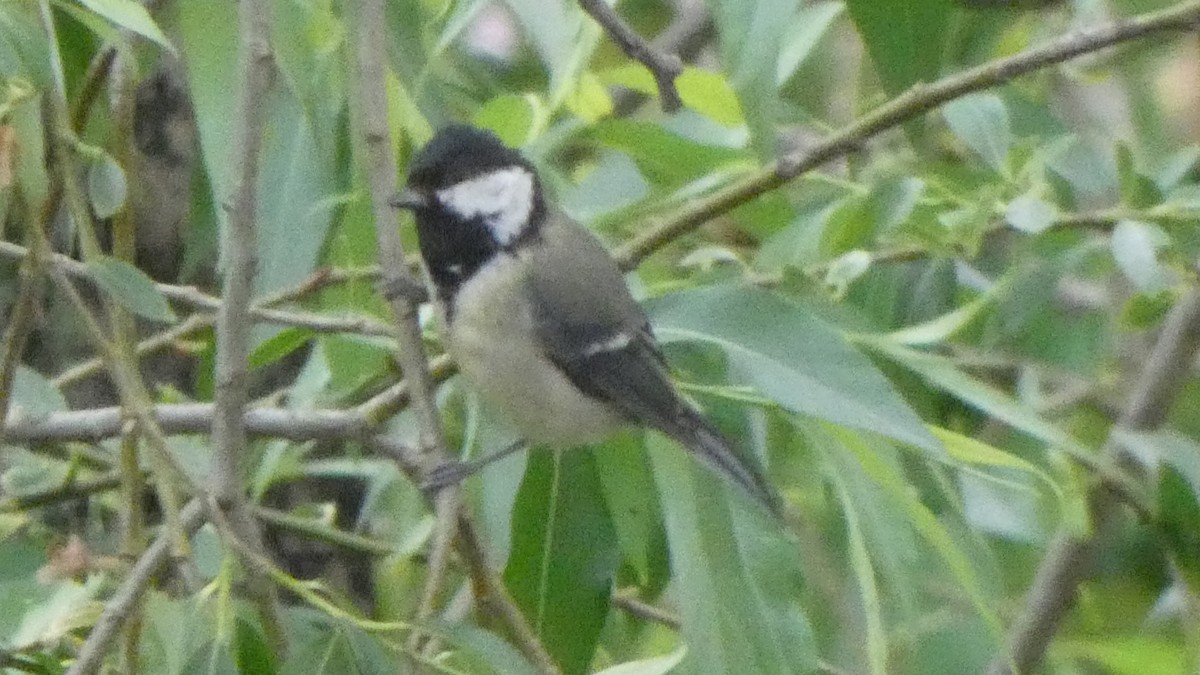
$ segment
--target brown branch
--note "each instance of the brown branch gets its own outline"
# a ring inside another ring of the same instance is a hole
[[[19,287],[16,299],[9,315],[2,348],[0,348],[0,445],[4,440],[3,430],[12,404],[11,392],[17,370],[22,360],[26,344],[34,326],[38,300],[44,280],[45,260],[47,246],[44,239],[44,233],[40,229],[29,234],[35,241],[33,248],[35,252],[21,264],[19,272]]]
[[[357,410],[250,408],[243,413],[243,423],[248,434],[257,437],[270,437],[297,441],[316,440],[353,440],[373,433],[378,422],[367,418]],[[43,416],[23,416],[10,420],[5,430],[7,443],[25,445],[52,442],[80,442],[95,443],[119,436],[122,429],[122,408],[108,407],[55,413]],[[213,403],[188,403],[184,404],[160,404],[151,408],[151,417],[164,435],[201,434],[210,430],[214,416]]]
[[[322,333],[352,333],[375,336],[389,336],[393,333],[388,326],[372,318],[364,317],[334,317],[309,312],[273,309],[269,306],[279,301],[273,297],[255,303],[250,312],[254,319],[261,322],[305,328]],[[206,294],[195,287],[156,283],[155,288],[168,299],[205,312],[219,312],[223,304],[221,298]],[[49,256],[50,264],[61,269],[73,277],[90,281],[91,275],[86,265],[65,255],[54,253]],[[0,255],[12,259],[23,259],[30,255],[30,250],[16,244],[0,241]]]
[[[357,97],[364,167],[369,186],[384,289],[417,286],[410,278],[399,233],[397,213],[389,202],[396,190],[397,171],[387,121],[385,16],[383,0],[363,0],[357,4]],[[399,359],[408,387],[409,396],[418,420],[421,456],[412,458],[420,469],[418,484],[437,465],[451,461],[434,395],[434,384],[428,369],[417,312],[418,300],[400,293],[389,293],[389,299],[398,326]],[[443,585],[455,536],[460,500],[458,486],[448,486],[438,490],[432,499],[437,524],[431,541],[427,574],[416,616],[416,624],[427,622],[432,616]],[[422,652],[421,633],[414,631],[408,647],[417,653]]]
[[[122,476],[115,472],[94,479],[78,481],[72,481],[43,490],[26,494],[11,496],[0,499],[0,513],[11,513],[40,507],[71,500],[85,498],[97,493],[115,489],[121,486]]]
[[[212,464],[209,479],[210,508],[213,521],[227,520],[233,537],[256,555],[238,555],[249,578],[248,592],[258,611],[267,640],[277,659],[282,659],[287,647],[280,606],[270,577],[259,561],[265,550],[258,527],[248,508],[240,459],[247,456],[247,435],[242,421],[248,402],[248,361],[252,324],[251,303],[257,264],[257,223],[259,166],[266,115],[266,99],[274,78],[274,60],[270,45],[270,7],[267,0],[242,0],[238,6],[238,35],[239,71],[232,165],[233,182],[222,246],[225,269],[223,281],[224,297],[216,320],[216,351],[212,440]]]
[[[100,671],[103,659],[129,614],[136,606],[149,585],[152,578],[164,564],[173,549],[173,534],[169,531],[163,531],[154,542],[147,548],[113,595],[106,603],[104,609],[89,634],[75,660],[67,671],[67,675],[91,675]],[[188,537],[197,530],[204,521],[204,508],[199,500],[192,500],[179,512],[180,526]]]
[[[1120,497],[1103,483],[1097,483],[1088,491],[1087,502],[1092,530],[1084,535],[1066,527],[1058,533],[1038,569],[1025,601],[1025,605],[1011,632],[1007,653],[994,660],[989,669],[991,675],[1006,675],[1012,672],[1031,673],[1040,662],[1048,645],[1074,601],[1076,590],[1090,571],[1096,551],[1111,533],[1119,511]],[[1120,430],[1153,430],[1163,423],[1190,370],[1190,364],[1200,345],[1200,290],[1193,290],[1172,310],[1116,426],[1106,442],[1102,454],[1135,477],[1144,475],[1144,466],[1124,449],[1118,439]]]
[[[661,52],[629,27],[605,0],[579,0],[580,5],[607,33],[628,56],[644,65],[653,75],[659,92],[662,109],[669,114],[682,108],[682,101],[674,80],[683,72],[683,63],[677,55]]]
[[[138,357],[143,357],[174,345],[179,339],[213,326],[213,316],[196,314],[190,316],[179,324],[141,340],[134,348],[134,354]],[[104,368],[103,358],[96,357],[80,363],[61,372],[50,381],[54,387],[62,387],[71,385],[94,375]]]
[[[488,562],[486,550],[469,515],[464,512],[459,514],[454,545],[466,563],[473,583],[473,590],[478,604],[503,623],[522,651],[543,674],[556,675],[560,670],[506,589],[501,579]],[[424,476],[421,465],[413,460],[412,454],[386,436],[381,435],[367,439],[368,446],[377,453],[393,459],[402,471],[413,481],[420,484]]]
[[[1008,58],[996,60],[928,84],[919,84],[860,118],[811,148],[784,157],[772,165],[760,170],[709,196],[695,200],[675,214],[652,223],[649,229],[619,249],[618,259],[626,270],[683,234],[836,158],[856,151],[868,140],[964,95],[1003,84],[1027,73],[1117,44],[1165,32],[1193,31],[1200,22],[1200,2],[1192,1],[1163,10],[1076,32]]]
[[[612,599],[613,605],[638,618],[663,625],[678,631],[682,624],[682,619],[677,615],[669,611],[644,602],[633,595],[625,592],[613,593]]]

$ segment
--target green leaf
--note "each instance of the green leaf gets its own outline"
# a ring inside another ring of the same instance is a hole
[[[1189,585],[1200,582],[1200,531],[1195,526],[1200,520],[1200,504],[1197,500],[1197,493],[1182,474],[1171,465],[1160,469],[1157,488],[1158,528],[1173,554],[1172,558],[1173,566],[1183,575]]]
[[[86,183],[89,200],[97,217],[103,219],[109,218],[118,212],[126,202],[127,194],[127,186],[124,172],[120,166],[112,157],[106,153],[89,164]]]
[[[1140,292],[1153,294],[1165,290],[1175,283],[1175,274],[1158,261],[1158,252],[1171,243],[1171,237],[1157,225],[1138,221],[1122,220],[1115,227],[1109,240],[1113,257],[1121,271],[1135,286]]]
[[[801,7],[794,22],[782,40],[782,48],[778,59],[776,71],[776,81],[779,86],[785,84],[806,61],[814,49],[838,17],[842,14],[844,7],[843,3],[828,2],[809,4]]]
[[[696,143],[674,134],[655,124],[625,120],[611,119],[602,121],[590,128],[589,133],[593,139],[610,148],[622,151],[630,157],[650,182],[658,189],[673,188],[701,177],[717,168],[743,158],[742,153],[736,150]]]
[[[467,673],[494,673],[498,675],[537,675],[539,671],[531,664],[510,644],[494,634],[466,623],[449,626],[433,626],[430,632],[459,649],[454,660],[464,659],[468,661]]]
[[[248,363],[251,368],[259,368],[276,362],[305,345],[316,336],[315,332],[308,328],[291,327],[283,330],[259,344],[251,353],[248,358]]]
[[[583,72],[573,88],[568,95],[566,101],[567,108],[573,113],[588,123],[594,123],[611,115],[614,107],[612,98],[597,76],[591,72]]]
[[[46,378],[36,371],[23,365],[18,365],[15,372],[10,394],[12,407],[20,410],[21,414],[37,417],[68,409],[67,401],[59,389]]]
[[[682,632],[688,651],[684,661],[688,673],[811,673],[818,663],[813,632],[797,600],[802,594],[801,570],[793,545],[782,535],[777,523],[745,501],[735,509],[732,490],[723,489],[719,478],[690,459],[684,451],[657,435],[650,435],[647,444],[664,510],[675,594],[682,614]]]
[[[94,622],[98,613],[94,601],[101,589],[103,579],[94,575],[84,584],[60,581],[51,584],[50,592],[36,605],[25,607],[8,605],[21,617],[20,623],[5,640],[5,647],[18,651],[33,650],[38,644],[54,644],[69,637],[74,630],[86,627]],[[91,618],[86,622],[80,622],[85,618]]]
[[[726,127],[735,128],[742,126],[745,122],[741,104],[736,93],[723,74],[688,66],[676,79],[675,84],[685,106]],[[622,86],[647,95],[657,94],[657,84],[651,72],[643,65],[635,63],[606,70],[598,74],[603,83]]]
[[[64,462],[28,453],[22,452],[8,460],[0,482],[6,496],[23,496],[52,490],[63,486],[68,482],[70,474],[69,466]]]
[[[1054,223],[1056,211],[1053,205],[1032,194],[1025,194],[1011,201],[1007,206],[1005,212],[1005,219],[1013,228],[1029,234],[1038,234],[1050,228]]]
[[[839,476],[835,472],[833,479],[837,486],[838,497],[842,504],[842,511],[846,524],[846,534],[850,549],[850,563],[861,595],[866,626],[866,650],[871,672],[875,675],[885,675],[887,671],[887,657],[888,647],[878,587],[862,529],[859,523],[859,517],[849,492]]]
[[[872,260],[870,252],[859,249],[854,249],[843,254],[832,261],[827,268],[824,280],[825,284],[837,298],[844,297],[851,283],[863,275],[870,267]]]
[[[11,86],[21,79],[29,80],[37,89],[49,89],[52,83],[51,66],[52,60],[49,56],[49,46],[45,31],[41,28],[37,4],[29,3],[0,2],[0,72],[4,72]],[[41,138],[18,133],[23,146],[41,146]],[[40,125],[40,117],[35,98],[32,105],[22,106],[32,111],[34,120]],[[34,148],[30,147],[31,156],[37,158],[43,157],[41,151],[33,152]],[[44,171],[44,163],[39,161],[26,162],[40,168]]]
[[[271,43],[279,70],[293,95],[301,104],[310,120],[318,120],[335,115],[341,110],[347,91],[345,63],[346,28],[341,17],[329,2],[293,2],[289,0],[275,0],[271,33]]]
[[[601,33],[599,26],[574,3],[563,0],[505,0],[505,4],[511,9],[526,37],[533,45],[540,59],[550,75],[548,106],[551,111],[557,110],[574,88],[584,73],[591,55],[598,43]]]
[[[798,0],[760,0],[756,2],[729,2],[722,0],[706,0],[707,5],[717,28],[722,62],[725,66],[729,80],[738,95],[756,154],[763,159],[775,157],[776,105],[779,94],[777,84],[777,64],[784,38],[791,26],[795,25]]]
[[[1126,143],[1118,142],[1116,148],[1116,161],[1118,181],[1122,201],[1128,206],[1135,209],[1143,209],[1151,207],[1163,202],[1163,195],[1153,180],[1138,171],[1132,151]]]
[[[918,499],[911,488],[897,472],[883,462],[878,454],[857,434],[847,430],[834,428],[829,430],[846,449],[852,453],[866,473],[883,491],[889,499],[902,508],[907,515],[912,527],[944,562],[979,614],[998,639],[1002,634],[1002,625],[995,611],[995,599],[986,595],[980,578],[964,551],[957,545],[950,533],[929,508]]]
[[[989,166],[998,173],[1004,174],[1006,170],[1006,159],[1014,141],[1007,109],[998,95],[987,93],[981,93],[961,97],[943,106],[942,112],[951,131],[957,136]]]
[[[101,255],[86,264],[91,279],[113,299],[124,307],[137,315],[150,320],[169,323],[176,321],[176,316],[164,296],[160,293],[152,279],[143,272],[129,263],[109,256]]]
[[[1151,673],[1166,675],[1183,675],[1194,671],[1192,657],[1183,644],[1165,637],[1146,635],[1125,636],[1109,634],[1102,639],[1086,640],[1063,639],[1056,642],[1055,653],[1065,658],[1073,658],[1096,666],[1113,675],[1144,675]]]
[[[402,671],[390,647],[385,647],[377,638],[364,632],[358,627],[308,608],[295,608],[286,613],[291,647],[284,663],[278,672],[283,675],[392,675]]]
[[[547,121],[547,114],[538,97],[532,94],[519,95],[507,94],[491,98],[473,116],[473,125],[494,131],[505,144],[514,147],[521,147],[540,134]]]
[[[919,82],[930,82],[938,77],[949,32],[949,22],[955,7],[951,0],[847,0],[846,4],[851,17],[862,36],[875,68],[887,91],[894,95]]]
[[[270,120],[260,156],[257,249],[259,263],[255,283],[255,293],[261,295],[299,284],[314,270],[334,215],[345,199],[337,193],[337,144],[344,132],[340,106],[319,107],[316,116],[286,87],[276,87],[262,94],[266,118]],[[228,203],[233,182],[229,169],[234,151],[234,116],[230,115],[230,92],[237,90],[238,60],[236,4],[203,3],[181,3],[178,8],[180,38],[204,161],[212,186],[211,202],[218,205]],[[256,331],[256,341],[277,329],[264,327]],[[220,229],[225,227],[225,210],[217,209]]]
[[[670,653],[662,656],[654,657],[627,662],[611,666],[600,671],[595,675],[667,675],[675,671],[676,667],[682,662],[687,653],[686,646],[681,646]]]
[[[503,577],[515,600],[549,652],[566,672],[583,672],[592,659],[608,612],[613,579],[620,558],[617,537],[605,502],[594,459],[588,451],[531,453],[526,471],[512,514],[512,548]]]
[[[613,524],[624,559],[637,574],[639,585],[645,589],[660,589],[667,580],[668,571],[663,553],[665,549],[665,534],[662,528],[662,516],[650,468],[642,443],[631,434],[623,434],[605,442],[603,451],[595,453],[597,471],[609,513],[614,514]]]
[[[908,443],[941,458],[944,451],[919,418],[896,393],[888,381],[867,358],[851,347],[841,334],[803,308],[769,292],[747,287],[717,286],[672,294],[646,303],[657,333],[664,342],[684,340],[714,344],[722,349],[730,363],[731,385],[750,387],[788,410],[825,419],[843,425],[868,430]]]
[[[1062,449],[1078,457],[1089,457],[1092,452],[1066,432],[1044,419],[1033,409],[992,386],[975,379],[958,369],[952,361],[943,356],[912,350],[892,342],[885,337],[873,337],[859,336],[858,343],[921,376],[932,386],[953,396],[970,406],[1053,447]]]
[[[899,329],[888,334],[887,339],[896,343],[911,346],[935,345],[947,340],[969,325],[987,309],[995,304],[1008,293],[1015,275],[1010,275],[1001,278],[985,293],[956,309],[919,324]]]
[[[174,47],[162,32],[141,3],[131,0],[79,0],[80,4],[107,19],[118,26],[129,30],[159,44],[171,53],[175,53]]]
[[[676,80],[676,86],[680,94],[681,99],[686,106],[726,127],[735,128],[741,127],[745,122],[743,112],[736,93],[722,74],[688,66]]]

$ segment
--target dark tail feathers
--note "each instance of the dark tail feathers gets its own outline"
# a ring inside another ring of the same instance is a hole
[[[681,444],[700,460],[728,480],[736,484],[777,517],[782,517],[782,509],[779,497],[752,461],[743,459],[725,437],[701,415],[686,405],[680,405],[681,413],[669,427],[665,425],[660,429]]]

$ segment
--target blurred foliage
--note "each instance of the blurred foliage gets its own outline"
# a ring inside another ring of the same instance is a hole
[[[1089,530],[1082,496],[1166,312],[1196,284],[1193,264],[1200,249],[1200,87],[1192,37],[1154,37],[1101,51],[950,102],[674,240],[630,273],[685,391],[763,466],[786,500],[793,528],[775,522],[660,436],[632,432],[579,455],[536,452],[498,462],[466,482],[467,503],[513,597],[565,673],[978,673],[998,653],[1054,532]],[[628,1],[616,7],[640,34],[670,36],[688,64],[678,83],[685,109],[668,116],[657,107],[653,78],[569,0],[393,0],[387,3],[389,125],[400,168],[440,124],[466,120],[491,129],[532,158],[559,204],[617,247],[697,199],[756,172],[914,86],[1033,47],[1076,28],[1172,5],[1161,0],[1002,2],[895,0]],[[294,524],[267,527],[274,558],[311,591],[289,595],[285,621],[293,650],[281,661],[272,658],[255,615],[239,598],[237,565],[210,527],[197,534],[190,560],[146,595],[130,650],[109,660],[143,672],[392,673],[414,668],[406,633],[421,592],[432,519],[418,492],[391,463],[355,443],[257,439],[246,456],[248,489],[257,506],[287,510]],[[176,282],[211,287],[229,195],[238,61],[236,2],[165,0],[151,14],[134,0],[18,0],[0,3],[0,235],[26,246],[45,233],[60,252],[77,255],[80,223],[52,208],[63,173],[45,161],[48,139],[69,135],[69,159],[96,219],[120,218],[151,178],[133,165],[119,96],[102,91],[74,136],[43,108],[60,95],[72,112],[84,106],[89,64],[114,47],[118,73],[143,82],[165,69],[179,74],[196,140],[178,234]],[[354,90],[357,42],[349,2],[277,0],[271,3],[277,82],[259,95],[268,119],[261,159],[256,292],[287,312],[390,321],[367,272],[376,252]],[[1200,384],[1191,370],[1164,429],[1119,438],[1144,464],[1141,519],[1121,519],[1047,657],[1045,673],[1173,674],[1200,669],[1200,537]],[[124,571],[122,528],[130,513],[114,481],[85,494],[70,489],[119,472],[120,440],[92,444],[52,442],[2,447],[0,467],[0,667],[8,672],[61,673]],[[259,323],[252,362],[261,403],[300,411],[355,406],[399,379],[388,337]],[[116,404],[102,379],[63,375],[93,355],[63,299],[46,289],[25,362],[11,371],[10,420]],[[466,608],[471,580],[455,565],[437,622],[430,672],[536,672],[496,621]],[[142,337],[179,325],[196,309],[167,297],[132,262],[101,254],[86,261],[94,292],[145,319]],[[497,452],[511,440],[452,378],[438,390],[451,442],[466,458]],[[185,368],[155,387],[159,403],[210,400],[213,332],[204,327],[164,342]],[[190,475],[203,481],[209,454],[205,436],[174,436],[171,448]],[[19,297],[18,259],[0,260],[0,305],[7,324]],[[415,421],[403,410],[385,423],[397,440],[415,440]],[[665,618],[630,610],[629,598],[665,610]],[[143,515],[155,526],[160,517],[148,492]],[[360,539],[331,545],[346,530]]]

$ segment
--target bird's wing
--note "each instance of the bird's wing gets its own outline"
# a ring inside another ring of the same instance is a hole
[[[533,261],[529,281],[536,335],[546,356],[583,392],[607,403],[630,421],[658,429],[681,443],[705,462],[734,481],[774,511],[777,506],[775,495],[761,475],[749,464],[743,461],[725,438],[679,396],[669,378],[665,362],[642,309],[631,296],[615,262],[594,235],[572,224],[561,224],[544,232],[544,249]],[[549,259],[577,261],[573,265],[543,264]],[[558,245],[572,248],[569,254],[553,249]]]

